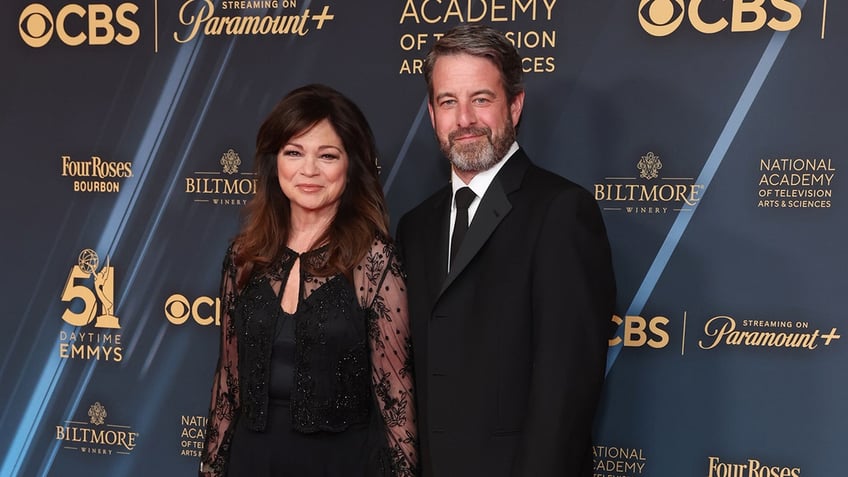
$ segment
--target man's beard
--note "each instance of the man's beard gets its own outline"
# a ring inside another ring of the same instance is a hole
[[[473,127],[457,129],[449,134],[447,142],[439,141],[441,151],[459,172],[480,172],[490,169],[504,157],[515,140],[516,133],[510,117],[506,119],[503,135],[494,137],[491,128],[485,127]],[[484,136],[485,142],[479,139],[465,144],[458,144],[454,142],[456,137],[467,135]]]

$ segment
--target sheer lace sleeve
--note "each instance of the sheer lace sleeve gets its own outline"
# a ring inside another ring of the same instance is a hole
[[[417,450],[417,436],[412,369],[412,354],[406,295],[405,280],[397,258],[396,250],[388,243],[378,238],[353,275],[361,305],[370,313],[369,333],[372,361],[372,381],[376,398],[385,424],[389,450],[389,460],[393,476],[416,476],[418,463]]]
[[[220,290],[221,310],[219,358],[213,380],[211,403],[205,438],[205,445],[201,459],[201,477],[215,477],[223,475],[228,454],[230,440],[232,435],[231,425],[239,403],[237,356],[237,343],[232,315],[234,301],[236,294],[236,279],[237,271],[233,261],[234,257],[233,246],[228,249],[224,262]]]

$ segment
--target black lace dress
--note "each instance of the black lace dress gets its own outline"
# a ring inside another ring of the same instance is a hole
[[[253,276],[242,290],[236,290],[232,246],[225,257],[222,284],[221,350],[212,390],[212,402],[202,463],[209,471],[200,475],[239,477],[327,476],[331,477],[414,476],[417,463],[415,422],[405,287],[393,247],[378,238],[351,276],[316,277],[307,272],[326,259],[323,248],[300,255],[290,250],[268,271]],[[296,313],[287,315],[281,308],[281,295],[290,271],[296,260],[301,259],[300,296]]]

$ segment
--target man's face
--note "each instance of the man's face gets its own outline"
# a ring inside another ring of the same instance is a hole
[[[429,106],[430,117],[441,149],[459,175],[470,180],[476,173],[489,169],[502,159],[515,139],[515,125],[520,117],[524,95],[522,91],[509,105],[498,68],[487,59],[464,54],[439,57],[435,63],[432,76],[433,98]]]

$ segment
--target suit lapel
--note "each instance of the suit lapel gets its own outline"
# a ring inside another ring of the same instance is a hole
[[[429,245],[425,243],[422,249],[429,251],[427,259],[427,274],[428,294],[432,297],[437,297],[447,272],[448,243],[451,203],[452,198],[451,188],[447,187],[439,199],[435,201],[431,216],[433,220],[428,226],[436,234],[428,236],[434,239]]]
[[[487,190],[474,216],[464,239],[440,291],[439,296],[449,287],[460,273],[465,269],[489,238],[499,224],[512,208],[508,195],[519,188],[529,163],[528,159],[520,148],[508,161],[499,172]],[[447,256],[447,250],[443,250],[442,258]],[[448,236],[446,231],[442,237]]]

